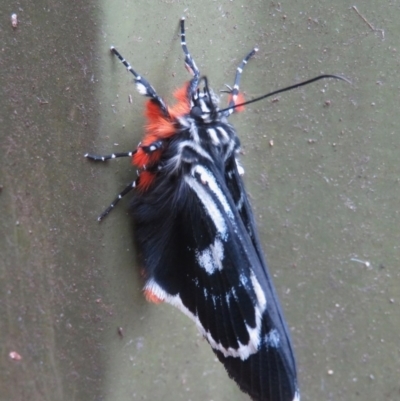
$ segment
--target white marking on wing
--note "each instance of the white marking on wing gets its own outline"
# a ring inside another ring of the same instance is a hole
[[[191,176],[185,176],[185,181],[192,189],[197,196],[211,220],[214,224],[222,240],[227,240],[227,228],[225,220],[218,206],[204,187],[204,186]]]
[[[162,300],[176,307],[180,310],[193,321],[194,321],[199,331],[207,340],[213,349],[220,351],[225,357],[237,357],[244,361],[251,355],[257,353],[260,343],[261,316],[257,314],[256,321],[256,328],[251,328],[246,324],[250,339],[246,345],[238,341],[238,348],[231,348],[233,347],[226,348],[219,342],[214,339],[209,331],[206,331],[197,315],[191,312],[183,303],[179,295],[170,295],[163,290],[154,280],[149,280],[145,286],[145,290],[149,290]]]
[[[217,237],[213,243],[207,248],[201,252],[196,252],[196,258],[200,266],[206,270],[209,275],[213,274],[217,270],[222,270],[223,266],[222,263],[224,256],[224,248],[222,243]]]
[[[239,277],[240,282],[244,288],[248,289],[248,285],[249,281],[247,276],[243,273],[241,273]]]
[[[273,348],[278,348],[280,344],[280,337],[278,331],[275,329],[271,329],[269,333],[265,336],[265,341],[267,345]]]
[[[238,300],[236,292],[234,287],[232,287],[230,291],[227,292],[225,298],[228,305],[229,306],[230,306],[231,298],[235,300],[237,302]]]
[[[216,196],[221,204],[224,210],[232,221],[234,220],[234,215],[224,194],[217,182],[215,177],[208,169],[201,165],[195,165],[192,170],[192,175],[196,175],[194,174],[197,173],[201,176],[201,179],[207,182],[208,186],[211,190]]]
[[[252,272],[250,276],[250,277],[254,291],[256,295],[261,314],[265,311],[267,304],[266,297],[265,299],[265,294],[259,282],[256,277]]]

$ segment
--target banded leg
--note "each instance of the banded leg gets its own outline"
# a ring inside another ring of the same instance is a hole
[[[237,67],[234,84],[233,88],[230,91],[231,97],[227,110],[224,111],[224,114],[226,117],[230,115],[235,111],[234,107],[236,104],[237,97],[239,93],[239,86],[242,72],[249,59],[255,55],[258,50],[258,48],[254,48],[242,61],[240,65]]]
[[[193,76],[188,89],[190,97],[194,93],[197,88],[199,81],[200,72],[191,55],[188,49],[186,44],[185,29],[184,23],[186,18],[182,17],[180,22],[181,32],[181,43],[182,49],[185,55],[185,67]]]
[[[136,149],[135,151],[118,153],[114,153],[109,155],[98,155],[86,153],[84,156],[85,157],[91,160],[96,161],[106,161],[110,159],[113,159],[121,157],[132,157],[137,151]]]
[[[98,220],[99,222],[111,212],[121,199],[133,189],[136,187],[136,180],[131,183],[120,193],[118,195],[108,207],[98,218]]]
[[[169,117],[168,109],[161,97],[157,94],[155,90],[146,79],[140,76],[122,56],[115,48],[113,45],[110,49],[113,54],[117,56],[119,60],[123,63],[127,70],[133,74],[137,91],[141,94],[145,96],[149,97],[154,100],[154,102],[158,105],[165,116]]]

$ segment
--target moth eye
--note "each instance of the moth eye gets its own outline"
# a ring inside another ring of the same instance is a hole
[[[201,119],[203,113],[200,107],[201,106],[194,106],[190,111],[190,115],[193,119],[197,120]]]

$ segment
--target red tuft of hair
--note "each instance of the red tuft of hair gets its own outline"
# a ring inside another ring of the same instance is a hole
[[[235,105],[240,104],[245,102],[245,99],[243,95],[239,92],[234,103]],[[237,112],[240,112],[244,110],[245,108],[245,106],[239,106],[235,108],[236,113]],[[229,97],[229,104],[232,99],[233,95],[231,94]]]
[[[162,299],[157,296],[154,292],[149,289],[145,289],[144,292],[145,297],[148,302],[153,302],[151,303],[159,304],[165,301],[162,300]]]
[[[147,123],[145,127],[145,135],[141,144],[144,146],[148,146],[154,142],[172,137],[176,132],[176,124],[178,118],[190,112],[190,105],[187,92],[189,82],[184,85],[175,91],[173,95],[177,101],[172,107],[168,107],[169,116],[164,115],[157,104],[150,100],[146,104],[145,115],[147,119]],[[149,153],[144,152],[140,146],[132,159],[132,163],[140,169],[145,169],[146,166],[154,164],[159,158],[161,154],[161,150],[156,151]],[[152,172],[141,171],[138,189],[145,190],[149,188],[155,176]]]

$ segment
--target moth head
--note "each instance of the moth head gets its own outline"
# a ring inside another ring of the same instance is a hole
[[[213,90],[208,87],[208,81],[205,76],[200,79],[199,85],[193,93],[191,97],[191,102],[190,117],[194,119],[195,121],[200,122],[208,123],[215,120],[218,115],[219,97],[215,94]]]

